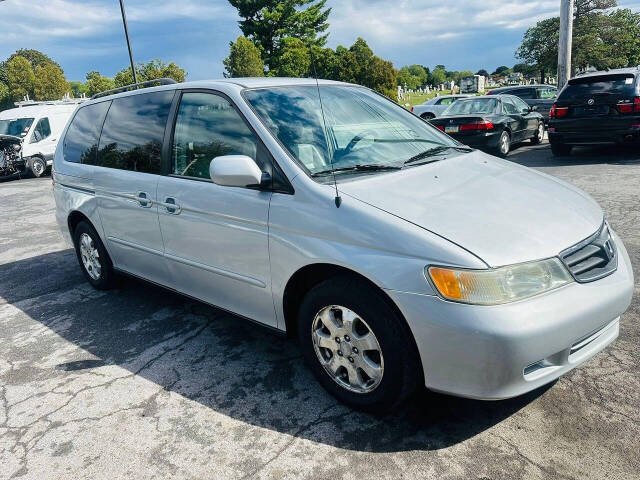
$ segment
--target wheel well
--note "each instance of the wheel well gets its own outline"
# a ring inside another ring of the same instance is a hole
[[[312,264],[304,267],[294,273],[287,283],[283,297],[283,309],[287,336],[295,338],[297,334],[297,316],[303,297],[311,288],[328,279],[337,275],[349,275],[364,282],[377,291],[381,297],[394,311],[403,323],[412,342],[412,351],[421,375],[423,375],[419,352],[413,334],[402,313],[395,303],[383,290],[370,280],[362,275],[347,268],[331,264]]]
[[[85,221],[91,225],[91,221],[82,213],[78,211],[73,211],[68,217],[68,225],[70,234],[73,240],[75,230],[77,226],[81,221]]]
[[[433,113],[429,112],[424,112],[426,113],[420,114],[421,118],[426,119],[430,119],[435,118],[435,115]]]

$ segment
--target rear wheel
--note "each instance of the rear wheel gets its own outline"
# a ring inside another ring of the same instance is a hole
[[[544,131],[545,131],[543,122],[539,122],[538,126],[531,140],[532,144],[540,144],[544,137]]]
[[[551,143],[551,149],[554,156],[566,156],[570,155],[573,146],[562,143]]]
[[[388,411],[400,403],[417,387],[420,377],[419,358],[407,326],[379,292],[362,280],[349,276],[337,276],[319,284],[308,292],[303,299],[298,318],[298,334],[305,360],[322,386],[339,400],[357,409],[376,412]]]
[[[422,118],[426,120],[430,120],[434,118],[435,118],[435,116],[434,114],[430,112],[426,112],[421,115],[421,119]]]
[[[88,282],[95,288],[101,290],[110,289],[113,285],[115,274],[111,260],[99,236],[93,227],[87,221],[81,221],[77,226],[74,233],[74,242],[79,263]]]
[[[510,150],[510,145],[511,139],[510,135],[508,131],[504,130],[500,135],[497,146],[495,149],[495,153],[499,156],[503,158],[507,156]]]

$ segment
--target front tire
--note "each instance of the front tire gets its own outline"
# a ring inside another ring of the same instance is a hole
[[[386,412],[398,405],[416,388],[421,376],[418,356],[413,339],[405,323],[377,290],[362,280],[348,275],[341,275],[325,281],[311,289],[303,299],[298,318],[298,335],[305,360],[322,386],[340,401],[356,409],[372,412]]]
[[[115,274],[111,260],[99,236],[93,227],[87,221],[82,221],[75,227],[74,237],[74,241],[77,257],[81,268],[88,282],[95,288],[99,290],[106,290],[112,287],[114,282]]]
[[[47,167],[46,162],[42,158],[38,157],[33,157],[30,162],[30,169],[33,176],[37,178],[43,176],[45,172]]]
[[[539,122],[538,126],[531,140],[532,144],[536,145],[541,143],[544,137],[544,130],[545,132],[544,124],[543,122]]]

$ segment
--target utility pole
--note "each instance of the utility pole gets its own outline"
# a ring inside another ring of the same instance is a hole
[[[574,0],[561,0],[560,23],[558,58],[558,89],[564,87],[571,75],[571,57],[572,43],[573,21]]]
[[[121,10],[124,29],[128,50],[133,78],[134,83],[137,84],[137,77],[132,52],[127,23],[124,5],[124,0],[119,0]]]

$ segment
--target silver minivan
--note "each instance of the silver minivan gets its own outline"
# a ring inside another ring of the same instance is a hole
[[[392,102],[365,87],[336,82],[301,79],[254,78],[171,84],[102,96],[82,104],[67,127],[54,157],[54,190],[59,225],[75,247],[85,278],[97,289],[109,288],[118,272],[139,277],[299,338],[304,358],[322,385],[340,400],[361,410],[382,411],[393,408],[421,384],[432,390],[479,399],[501,399],[523,394],[555,379],[605,348],[618,336],[620,316],[630,305],[634,281],[628,254],[595,201],[581,190],[552,177],[464,146]]]

